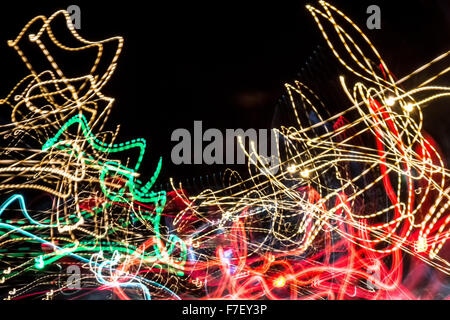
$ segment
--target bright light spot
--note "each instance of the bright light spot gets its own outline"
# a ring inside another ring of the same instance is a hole
[[[410,103],[409,103],[403,108],[408,112],[414,111],[413,110],[413,105]]]
[[[416,252],[425,252],[427,249],[427,243],[426,238],[422,237],[421,237],[417,240],[415,248]]]
[[[292,165],[288,167],[287,170],[289,173],[295,173],[297,169],[295,165]]]
[[[285,286],[286,282],[286,281],[285,277],[281,276],[280,276],[273,282],[273,286],[277,288],[280,288]]]
[[[308,178],[310,174],[310,171],[306,169],[304,170],[300,173],[303,178]]]
[[[388,97],[385,101],[386,105],[391,106],[393,106],[395,103],[395,98],[391,96],[392,97]]]
[[[44,261],[42,256],[37,257],[39,258],[35,258],[35,267],[38,269],[43,269],[45,265]]]

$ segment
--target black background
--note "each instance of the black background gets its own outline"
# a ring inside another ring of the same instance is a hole
[[[141,137],[147,138],[148,148],[143,166],[143,173],[150,176],[159,156],[163,156],[163,171],[159,182],[165,182],[168,177],[194,177],[216,169],[200,165],[176,166],[170,162],[170,152],[175,143],[170,141],[171,132],[177,128],[186,128],[192,132],[193,120],[203,120],[203,128],[270,128],[276,102],[284,92],[283,84],[294,80],[297,73],[316,45],[325,47],[325,43],[305,5],[316,1],[275,2],[269,3],[260,2],[220,1],[199,2],[195,1],[154,3],[150,1],[24,1],[2,2],[0,14],[0,95],[4,97],[27,72],[14,50],[6,45],[7,40],[14,39],[25,24],[33,17],[40,14],[48,16],[55,11],[76,3],[81,9],[81,36],[89,40],[99,40],[116,35],[125,37],[125,46],[117,70],[104,93],[117,99],[109,125],[121,124],[120,141]],[[330,1],[356,22],[374,43],[393,72],[400,78],[443,52],[449,50],[450,30],[450,0],[387,1],[373,0]],[[448,157],[450,151],[448,137],[450,121],[445,108],[426,109],[425,129],[433,135]],[[381,6],[382,30],[366,29],[367,7],[372,4]]]

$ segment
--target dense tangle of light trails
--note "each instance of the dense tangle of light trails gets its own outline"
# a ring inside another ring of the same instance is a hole
[[[220,190],[207,189],[198,194],[189,194],[176,177],[171,178],[172,190],[155,192],[151,190],[164,164],[160,159],[151,178],[142,177],[140,171],[147,145],[144,138],[121,141],[118,126],[112,131],[107,122],[114,100],[101,92],[114,72],[123,44],[121,36],[95,42],[84,40],[75,30],[66,11],[58,11],[49,17],[39,16],[31,20],[8,45],[18,53],[29,72],[0,103],[2,108],[10,108],[10,123],[0,124],[0,188],[3,200],[0,206],[0,293],[4,299],[17,300],[29,298],[50,299],[83,299],[96,294],[109,293],[120,299],[446,299],[450,295],[448,248],[450,213],[449,170],[435,140],[423,130],[424,112],[438,101],[449,101],[448,79],[450,52],[445,53],[397,81],[367,36],[345,14],[324,0],[316,6],[307,6],[337,63],[347,71],[336,79],[349,105],[342,111],[331,115],[324,100],[304,82],[285,84],[296,125],[277,128],[280,168],[275,175],[252,145],[249,154],[249,178],[241,178],[238,172],[227,170],[227,187]],[[52,49],[55,45],[64,52],[90,52],[95,58],[87,74],[71,74],[58,64]],[[56,38],[54,31],[57,26],[68,28],[72,42]],[[41,61],[26,52],[30,45],[39,49]],[[77,280],[68,270],[79,270]],[[410,84],[420,76],[420,86]],[[431,72],[438,65],[445,65],[440,70]]]

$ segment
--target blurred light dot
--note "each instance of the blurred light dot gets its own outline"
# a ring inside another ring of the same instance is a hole
[[[310,171],[306,169],[301,172],[301,176],[304,178],[308,178],[310,174]]]
[[[395,98],[391,96],[392,97],[388,97],[385,101],[386,105],[391,106],[393,106],[395,103]]]
[[[413,109],[413,105],[410,103],[408,103],[404,108],[407,112],[411,112]]]
[[[292,165],[288,167],[287,170],[289,173],[295,173],[296,171],[297,170],[295,165]]]
[[[281,276],[280,276],[273,282],[273,286],[277,288],[280,288],[285,286],[286,282],[286,281],[285,277]]]

